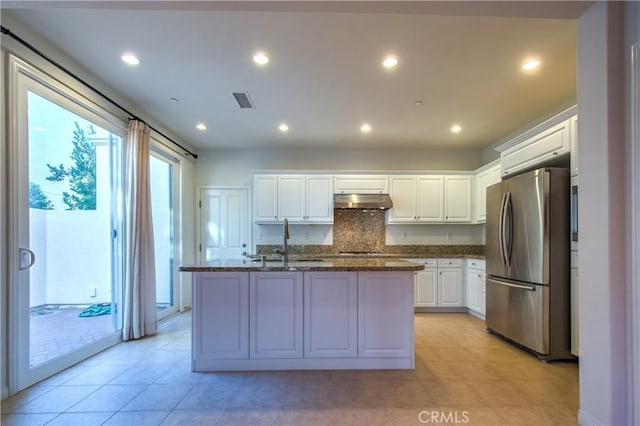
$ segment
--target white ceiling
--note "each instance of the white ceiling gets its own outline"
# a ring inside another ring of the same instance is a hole
[[[34,31],[41,34],[121,94],[138,104],[152,122],[159,123],[186,143],[197,148],[230,147],[317,147],[480,148],[491,144],[536,120],[576,101],[576,20],[463,15],[561,16],[574,19],[585,7],[584,3],[518,3],[437,3],[377,2],[306,2],[219,2],[124,2],[117,6],[87,2],[59,4],[33,2],[24,9],[15,9],[10,12]],[[525,55],[538,54],[544,63],[538,72],[527,76],[518,69]],[[230,93],[234,91],[248,91],[256,110],[240,110]],[[396,53],[400,62],[395,71],[384,70],[380,64],[386,53]],[[136,52],[142,64],[135,68],[124,65],[119,58],[124,51]],[[253,52],[264,49],[270,56],[269,65],[259,68],[252,61]],[[362,135],[358,129],[365,120],[374,128],[370,134]],[[456,136],[448,130],[453,123],[460,123],[464,130]],[[286,135],[278,132],[277,125],[284,120],[291,129]],[[194,128],[197,121],[206,123],[209,129],[203,133]],[[5,2],[4,7],[26,6],[20,2]],[[423,100],[423,106],[415,106],[415,100]]]

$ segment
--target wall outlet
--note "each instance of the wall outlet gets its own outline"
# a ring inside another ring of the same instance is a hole
[[[401,240],[406,240],[407,238],[407,232],[402,232],[401,238],[403,239]]]
[[[452,234],[449,232],[446,234],[447,240],[451,240],[452,238]]]
[[[90,287],[89,290],[89,297],[93,298],[97,297],[97,287]]]
[[[309,239],[309,234],[310,233],[306,232],[304,234],[304,239],[307,240]]]

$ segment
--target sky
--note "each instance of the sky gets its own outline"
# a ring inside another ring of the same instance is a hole
[[[57,167],[62,163],[67,169],[74,164],[70,157],[73,147],[72,141],[76,121],[86,132],[91,124],[97,133],[89,137],[90,140],[107,141],[110,132],[100,127],[64,108],[29,90],[28,94],[29,158],[29,181],[39,185],[50,200],[54,203],[55,209],[65,210],[67,206],[62,202],[62,192],[70,189],[67,181],[59,182],[53,182],[45,179],[49,174],[47,163]]]

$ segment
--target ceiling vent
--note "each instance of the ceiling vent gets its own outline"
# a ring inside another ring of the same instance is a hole
[[[234,97],[237,103],[241,109],[254,109],[254,105],[251,101],[247,92],[233,92],[232,94]]]

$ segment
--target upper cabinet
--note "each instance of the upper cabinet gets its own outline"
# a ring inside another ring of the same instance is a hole
[[[444,176],[445,199],[444,212],[446,222],[456,222],[465,223],[471,221],[471,189],[472,177],[463,175],[459,176]]]
[[[471,222],[471,176],[465,175],[453,175],[449,176],[435,175],[413,176],[398,175],[389,177],[390,195],[394,205],[388,212],[387,220],[388,224],[412,223]]]
[[[486,220],[486,188],[501,181],[501,171],[500,162],[497,161],[488,168],[484,168],[478,171],[474,179],[474,196],[473,200],[474,210],[473,221],[476,223],[484,223]]]
[[[519,171],[523,171],[548,162],[570,152],[570,118],[557,124],[516,145],[509,148],[501,153],[502,172],[502,176],[510,175]]]
[[[254,176],[254,187],[255,223],[274,223],[281,222],[286,218],[292,223],[304,223],[313,224],[333,222],[333,175],[268,175]]]
[[[333,189],[335,194],[384,194],[389,193],[389,183],[388,176],[384,175],[336,175],[334,178],[334,184]]]

